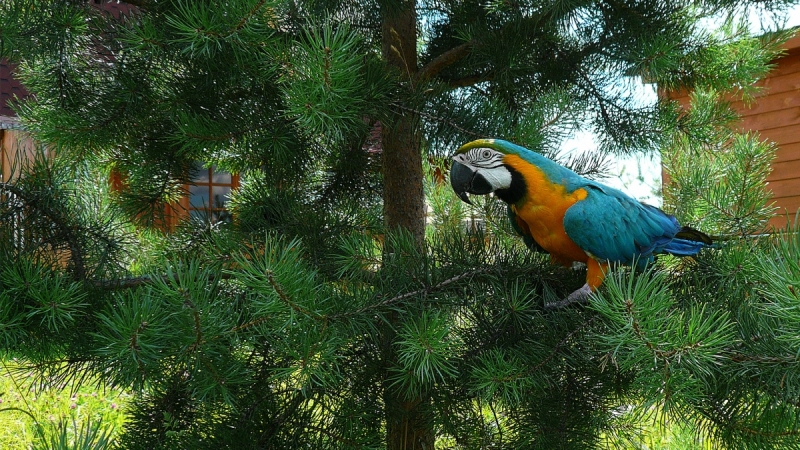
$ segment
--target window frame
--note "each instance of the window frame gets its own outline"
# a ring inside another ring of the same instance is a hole
[[[202,162],[198,162],[198,175],[194,176],[191,183],[184,185],[185,194],[180,201],[180,214],[177,220],[185,220],[193,217],[194,213],[207,218],[217,214],[225,212],[229,209],[223,206],[219,207],[211,204],[200,206],[192,204],[192,188],[201,187],[207,188],[207,197],[210,203],[214,201],[214,187],[222,187],[229,188],[229,193],[239,189],[240,185],[240,175],[235,173],[220,172],[230,177],[229,181],[223,182],[215,181],[214,177],[215,173],[216,165],[212,165],[206,168]],[[218,220],[211,220],[215,224]]]

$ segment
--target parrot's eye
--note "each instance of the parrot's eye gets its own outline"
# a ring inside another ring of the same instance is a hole
[[[487,149],[484,149],[481,155],[483,159],[489,159],[491,156],[491,151]]]

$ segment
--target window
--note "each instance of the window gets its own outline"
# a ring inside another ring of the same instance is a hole
[[[196,163],[197,174],[188,188],[188,208],[191,218],[199,218],[215,223],[221,221],[230,221],[230,214],[226,209],[230,198],[231,191],[239,187],[239,176],[217,170],[216,165],[205,169],[201,163]]]

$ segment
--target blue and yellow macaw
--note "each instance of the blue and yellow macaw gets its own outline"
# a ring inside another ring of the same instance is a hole
[[[590,294],[602,284],[607,267],[610,263],[635,264],[641,269],[654,260],[654,254],[666,253],[678,256],[690,256],[713,244],[710,237],[689,227],[682,227],[675,218],[652,206],[641,203],[618,190],[587,179],[535,152],[503,140],[481,139],[463,145],[454,155],[450,173],[451,184],[454,190],[463,201],[470,203],[468,194],[483,195],[492,193],[509,205],[508,211],[512,224],[530,247],[540,248],[549,253],[553,262],[568,266],[578,261],[587,265],[586,284],[561,301],[558,306],[586,300]]]

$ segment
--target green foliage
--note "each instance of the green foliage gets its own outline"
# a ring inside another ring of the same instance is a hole
[[[679,2],[386,2],[140,1],[138,9],[117,19],[82,1],[11,0],[0,3],[0,55],[19,63],[17,74],[34,96],[16,104],[23,126],[48,148],[0,185],[0,346],[15,353],[32,386],[74,384],[78,390],[95,381],[132,392],[129,417],[113,444],[125,449],[397,448],[431,444],[444,448],[582,448],[657,445],[637,435],[651,422],[676,424],[685,442],[736,448],[800,447],[797,419],[800,390],[797,290],[800,286],[798,230],[762,237],[773,211],[764,181],[776,148],[755,135],[738,133],[729,100],[756,95],[751,83],[766,73],[786,32],[750,37],[738,23],[757,2],[730,0]],[[560,161],[587,176],[602,178],[607,154],[662,150],[670,181],[664,204],[685,224],[719,236],[717,246],[689,259],[662,258],[642,273],[614,267],[588,306],[549,311],[544,308],[584,284],[584,269],[561,268],[517,238],[505,204],[490,196],[463,205],[447,185],[447,158],[457,146],[474,137],[504,137],[555,158],[557,145],[573,131],[597,132],[602,154]],[[241,174],[242,186],[232,197],[231,222],[186,221],[169,235],[156,230],[166,206],[175,201],[198,168],[212,165]],[[416,158],[400,159],[410,179],[386,179],[404,171],[381,162],[394,147],[425,151],[425,187],[430,209],[424,243],[413,229],[388,230],[384,186],[418,186]],[[69,417],[34,445],[57,447],[107,446],[106,418],[68,421]],[[632,96],[631,82],[636,76],[670,89],[691,91],[691,110],[683,111],[668,99],[645,105]],[[719,30],[704,30],[702,22],[722,13],[731,17]],[[111,173],[121,183],[115,192],[105,187]]]
[[[111,434],[107,429],[103,429],[99,423],[92,423],[89,421],[79,425],[73,421],[71,429],[63,420],[53,427],[54,428],[42,444],[35,444],[32,448],[36,450],[100,450],[109,448],[113,448]],[[70,435],[74,433],[74,437]]]
[[[302,39],[292,45],[286,55],[287,59],[281,82],[283,98],[287,101],[287,115],[298,122],[300,129],[309,134],[311,138],[317,137],[327,140],[342,140],[347,136],[366,129],[364,119],[369,112],[367,108],[378,99],[362,96],[371,93],[367,88],[374,89],[372,80],[367,84],[366,63],[369,59],[369,49],[364,46],[359,36],[351,32],[345,24],[334,30],[329,26],[321,28],[309,25]]]
[[[674,300],[665,282],[666,273],[647,272],[637,275],[620,271],[607,280],[605,293],[596,297],[590,306],[607,319],[608,331],[596,337],[604,344],[607,357],[604,363],[611,364],[624,371],[629,371],[658,379],[658,384],[646,379],[641,382],[644,387],[654,389],[642,393],[645,398],[664,405],[669,412],[674,406],[671,402],[676,398],[684,401],[700,395],[703,386],[707,385],[713,376],[712,369],[722,357],[726,345],[734,339],[732,324],[723,311],[707,311],[706,305],[692,305],[688,310],[674,308]],[[639,370],[646,367],[651,370]]]
[[[24,320],[25,324],[21,324],[20,328],[41,328],[55,334],[75,325],[74,321],[84,315],[88,305],[85,301],[86,293],[82,291],[80,284],[72,281],[64,273],[54,272],[48,268],[37,266],[32,261],[20,260],[18,264],[6,267],[0,275],[0,286],[5,287],[0,293],[0,299],[9,309],[6,313],[5,327],[12,328],[5,337],[14,336],[13,323],[18,320]],[[15,345],[23,339],[15,339]],[[12,305],[15,311],[11,311]]]
[[[720,101],[721,93],[702,91],[691,95],[691,108],[684,121],[690,124],[689,128],[705,135],[697,140],[693,134],[678,133],[673,144],[664,151],[664,167],[672,178],[665,191],[665,204],[670,205],[675,215],[684,223],[690,223],[708,232],[724,236],[737,235],[742,237],[765,230],[768,221],[775,214],[776,209],[769,200],[771,193],[764,181],[770,172],[777,147],[772,143],[760,140],[757,133],[737,134],[725,126],[734,120],[726,103]]]
[[[394,374],[388,381],[398,384],[397,388],[406,394],[409,400],[417,398],[436,384],[454,377],[457,373],[454,362],[457,355],[455,350],[459,347],[457,342],[452,342],[450,323],[452,319],[446,315],[434,316],[424,311],[419,318],[405,322],[402,329],[398,330],[398,337],[395,344],[398,362],[398,367],[393,368]]]

